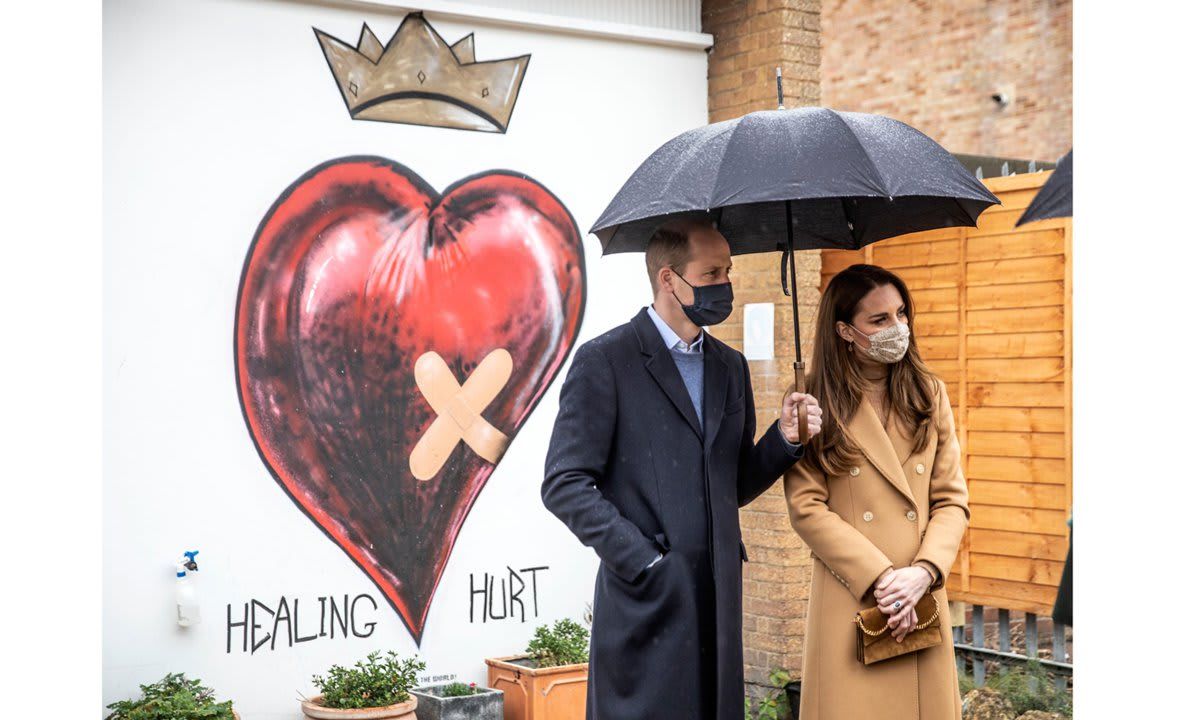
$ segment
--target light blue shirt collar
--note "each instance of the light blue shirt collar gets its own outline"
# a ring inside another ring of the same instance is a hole
[[[652,305],[648,307],[648,315],[655,325],[668,348],[685,353],[701,353],[705,334],[702,330],[697,339],[690,344],[682,340],[658,314]]]

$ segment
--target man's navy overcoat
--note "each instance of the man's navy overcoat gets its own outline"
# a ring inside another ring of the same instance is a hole
[[[744,713],[742,630],[742,563],[748,559],[741,538],[738,510],[770,487],[801,454],[787,444],[774,426],[755,444],[755,410],[747,362],[741,354],[709,335],[703,339],[703,430],[671,354],[645,308],[630,321],[580,346],[563,386],[542,485],[543,502],[601,561],[595,584],[587,720],[659,720],[663,718],[740,720]],[[665,558],[646,569],[660,551]]]

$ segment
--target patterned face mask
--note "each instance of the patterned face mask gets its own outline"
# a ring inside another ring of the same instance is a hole
[[[909,326],[905,323],[897,323],[889,327],[870,335],[863,333],[852,325],[849,326],[859,334],[868,339],[870,346],[864,350],[867,356],[881,363],[890,364],[898,362],[903,359],[909,347],[910,335]]]

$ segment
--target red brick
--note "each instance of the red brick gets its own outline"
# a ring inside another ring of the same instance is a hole
[[[1070,2],[1030,3],[1023,0],[968,0],[936,4],[924,11],[916,3],[846,0],[824,4],[822,11],[822,101],[830,107],[883,114],[910,123],[954,152],[1054,160],[1071,147],[1072,91],[1072,6]],[[1006,109],[999,109],[989,96],[1004,84],[1015,87],[1015,101]]]

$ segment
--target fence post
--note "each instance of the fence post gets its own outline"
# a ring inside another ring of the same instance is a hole
[[[1025,635],[1026,653],[1029,658],[1036,659],[1038,656],[1038,620],[1036,614],[1027,612],[1025,615]]]
[[[976,647],[981,648],[985,647],[984,632],[983,606],[977,604],[972,606],[972,644]],[[984,685],[985,673],[984,663],[979,654],[974,654],[973,659],[973,677],[975,686],[980,687]]]
[[[962,626],[953,626],[952,631],[953,641],[957,644],[965,644],[965,628]],[[961,653],[955,651],[956,663],[957,667],[960,674],[966,673],[965,658]]]
[[[1065,662],[1066,658],[1065,643],[1065,625],[1055,622],[1053,626],[1053,659],[1058,662]],[[1056,686],[1060,691],[1066,689],[1066,677],[1056,672],[1054,676]]]
[[[1038,659],[1038,619],[1036,614],[1027,612],[1025,622],[1025,632],[1026,654],[1032,660]],[[1036,690],[1036,682],[1034,678],[1030,676],[1028,684],[1031,691]]]
[[[999,629],[999,649],[1003,652],[1010,652],[1011,648],[1010,617],[1010,611],[1007,609],[998,609]]]

